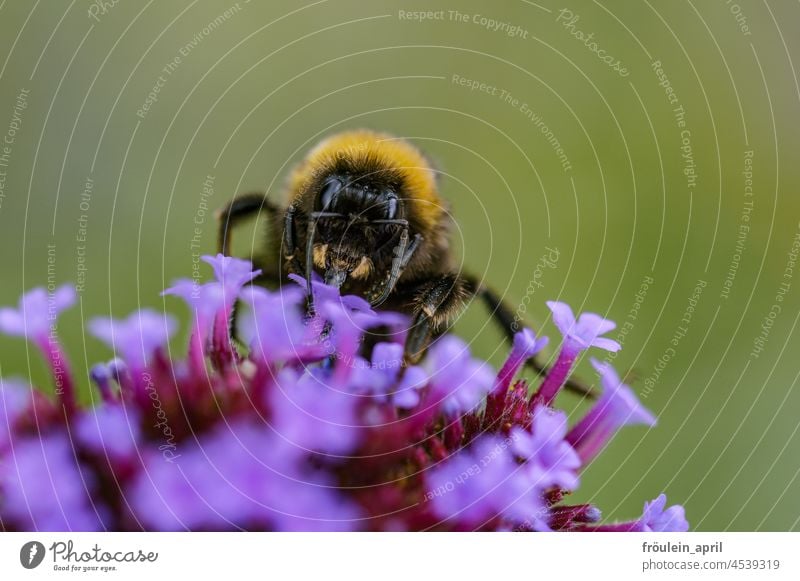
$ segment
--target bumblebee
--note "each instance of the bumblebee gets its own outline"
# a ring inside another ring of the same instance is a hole
[[[278,206],[265,193],[251,193],[234,198],[218,212],[219,226],[218,251],[230,256],[231,232],[241,221],[264,211],[268,224],[265,256],[254,256],[265,283],[282,284],[292,272],[304,277],[310,289],[313,272],[346,294],[362,295],[374,307],[408,314],[412,321],[405,344],[405,358],[408,363],[417,363],[433,340],[447,330],[459,312],[476,296],[481,298],[510,341],[517,327],[513,311],[476,276],[458,270],[449,238],[453,225],[448,203],[439,195],[437,174],[428,158],[410,142],[388,134],[365,130],[353,130],[330,136],[315,146],[290,174],[288,181],[288,206]],[[586,387],[574,382],[569,386],[586,394]],[[545,371],[541,365],[530,362],[538,372]]]

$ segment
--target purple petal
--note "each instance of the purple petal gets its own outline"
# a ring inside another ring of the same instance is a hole
[[[0,471],[0,495],[3,499],[0,519],[27,530],[52,531],[95,531],[104,528],[86,489],[94,485],[87,473],[82,473],[69,440],[65,433],[55,433],[40,437],[29,437],[18,441],[4,454],[0,454],[0,466],[5,465],[14,468]]]
[[[106,404],[94,408],[91,412],[81,415],[75,424],[75,437],[78,442],[93,452],[102,455],[107,454],[110,460],[126,459],[135,456],[140,433],[138,413],[133,408],[127,409],[121,405],[115,404]]]
[[[158,313],[148,308],[132,313],[126,320],[115,320],[103,317],[90,320],[88,327],[90,332],[97,338],[104,342],[114,351],[121,353],[127,364],[132,368],[143,368],[156,350],[164,346],[175,332],[177,325],[176,321],[171,315]]]
[[[553,319],[554,323],[560,332],[565,336],[571,332],[576,323],[574,314],[571,308],[567,303],[553,301],[549,301],[546,303],[553,315]]]
[[[9,335],[22,336],[36,340],[47,336],[51,326],[61,312],[74,305],[76,300],[75,286],[63,285],[51,293],[41,287],[32,289],[20,298],[17,309],[9,308],[0,309],[0,331]]]

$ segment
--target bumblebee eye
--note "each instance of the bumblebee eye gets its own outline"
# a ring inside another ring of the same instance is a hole
[[[332,179],[324,184],[319,196],[320,210],[329,210],[336,194],[341,190],[343,183],[337,179]]]
[[[386,209],[386,218],[391,220],[396,219],[398,202],[396,197],[394,194],[390,194],[387,200]]]

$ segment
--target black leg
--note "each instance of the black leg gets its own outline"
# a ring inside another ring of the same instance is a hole
[[[455,274],[446,274],[437,279],[427,281],[414,290],[413,321],[406,340],[405,349],[405,358],[408,363],[416,363],[422,358],[431,341],[446,331],[456,314],[464,308],[468,299],[474,295],[474,291],[470,282]]]
[[[263,210],[273,215],[277,214],[280,210],[273,204],[266,199],[265,194],[256,192],[247,194],[233,198],[227,205],[217,211],[218,227],[218,252],[230,256],[231,233],[235,226],[243,220],[255,215]]]
[[[470,287],[475,289],[475,295],[481,298],[495,320],[501,328],[509,342],[513,341],[514,336],[524,325],[508,304],[491,289],[482,284],[478,278],[473,275],[464,276],[470,283]],[[565,388],[575,393],[585,396],[594,398],[597,394],[587,383],[575,378],[569,378],[565,384]],[[539,374],[546,375],[548,371],[547,366],[533,358],[528,360],[526,364]]]
[[[284,244],[284,248],[286,256],[294,256],[297,244],[297,236],[295,224],[296,206],[293,204],[288,207],[284,217],[284,230],[283,234]]]
[[[380,295],[375,299],[370,302],[373,307],[381,305],[389,296],[394,289],[399,279],[423,239],[420,234],[416,234],[409,246],[408,237],[408,228],[406,224],[401,232],[400,240],[393,250],[393,257],[390,272],[385,281]]]

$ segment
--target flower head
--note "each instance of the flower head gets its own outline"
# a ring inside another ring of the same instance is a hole
[[[655,422],[611,368],[595,363],[605,389],[595,407],[567,433],[566,414],[552,409],[553,396],[566,379],[580,347],[610,345],[600,335],[612,325],[594,314],[564,322],[564,307],[553,310],[567,337],[558,359],[534,398],[525,378],[511,383],[523,363],[537,353],[547,340],[526,329],[516,336],[508,359],[497,377],[488,363],[472,356],[465,342],[447,333],[437,340],[419,365],[408,365],[403,344],[408,320],[404,315],[373,310],[363,298],[344,295],[312,276],[313,309],[308,308],[305,284],[269,291],[248,284],[258,273],[249,262],[221,256],[205,257],[219,280],[203,284],[180,279],[164,293],[182,297],[192,308],[194,324],[184,358],[163,349],[177,328],[171,316],[144,309],[121,321],[104,318],[91,320],[89,330],[119,355],[112,362],[91,366],[90,377],[103,397],[95,408],[82,407],[72,395],[72,377],[44,310],[57,314],[75,299],[68,286],[50,296],[40,289],[24,296],[18,309],[0,310],[0,329],[36,341],[48,360],[61,406],[28,384],[0,379],[0,524],[11,530],[262,530],[291,531],[410,530],[686,530],[682,507],[665,508],[664,496],[646,504],[642,518],[626,523],[599,526],[600,510],[592,504],[562,505],[566,494],[577,487],[580,464],[595,455],[618,427],[632,423]],[[376,327],[390,331],[390,341],[378,341]],[[237,300],[243,307],[232,317]],[[237,342],[230,334],[234,322]]]
[[[517,427],[511,430],[512,448],[517,455],[526,461],[526,466],[530,470],[533,481],[544,490],[556,487],[566,490],[576,489],[578,482],[577,471],[580,466],[580,458],[565,439],[567,428],[567,421],[565,412],[553,412],[543,407],[538,407],[534,412],[531,433]]]

